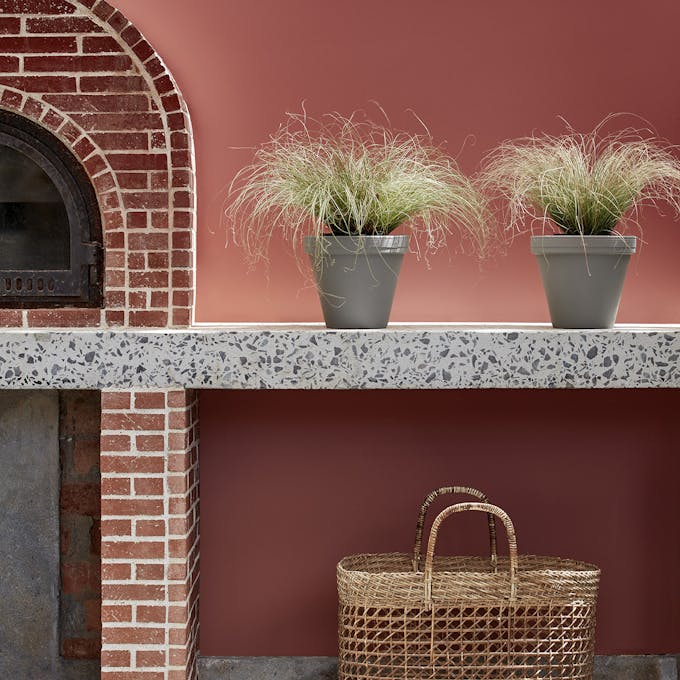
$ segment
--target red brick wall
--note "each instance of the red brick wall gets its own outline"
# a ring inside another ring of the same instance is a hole
[[[63,657],[71,659],[96,659],[100,656],[101,640],[100,516],[100,424],[101,410],[99,393],[95,391],[62,391],[60,395],[60,411],[59,444],[61,473],[60,514],[61,593],[60,604],[60,652]]]
[[[193,143],[187,108],[173,80],[158,55],[132,24],[103,0],[0,0],[0,108],[18,112],[49,129],[73,151],[91,178],[97,194],[103,220],[105,256],[105,309],[0,310],[0,327],[81,326],[189,326],[194,294],[193,260],[194,198]]]
[[[103,627],[102,678],[113,680],[141,677],[138,672],[145,671],[144,680],[191,680],[195,678],[198,631],[198,410],[195,392],[180,390],[103,392],[101,424],[102,514],[102,623]]]
[[[105,275],[103,309],[0,310],[0,327],[185,327],[191,325],[194,296],[194,182],[193,141],[187,108],[169,72],[151,46],[122,14],[102,0],[0,0],[0,108],[18,112],[46,128],[70,148],[93,182],[102,216]],[[198,627],[198,513],[197,402],[194,393],[181,390],[136,390],[127,392],[104,392],[94,406],[73,392],[64,397],[62,456],[64,479],[62,491],[62,583],[66,606],[83,613],[63,627],[63,652],[70,657],[96,656],[101,643],[102,677],[111,680],[190,680],[196,678]],[[101,441],[101,489],[97,479],[95,442]],[[97,545],[101,545],[101,575],[97,569]],[[101,544],[96,533],[101,501]]]

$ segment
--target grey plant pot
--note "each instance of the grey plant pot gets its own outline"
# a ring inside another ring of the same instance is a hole
[[[304,241],[305,250],[309,255],[318,288],[324,319],[328,328],[384,328],[388,323],[397,281],[403,258],[409,247],[409,236],[345,236],[325,235],[318,237],[306,237]]]
[[[590,236],[566,235],[550,235],[531,237],[531,251],[536,256],[546,293],[552,324],[556,328],[610,328],[614,325],[630,256],[636,252],[636,237],[611,235]]]

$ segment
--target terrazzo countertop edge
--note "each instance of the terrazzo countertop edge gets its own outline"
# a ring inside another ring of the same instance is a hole
[[[329,330],[317,325],[242,325],[198,326],[187,329],[102,330],[44,329],[5,329],[0,331],[0,389],[124,389],[128,388],[303,389],[630,388],[680,388],[680,326],[620,326],[607,330],[556,330],[543,325],[475,324],[415,324],[391,326],[383,330]]]

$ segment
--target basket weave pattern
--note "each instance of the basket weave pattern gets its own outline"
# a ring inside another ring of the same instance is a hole
[[[378,677],[393,680],[495,680],[541,678],[588,680],[592,678],[596,602],[600,572],[595,566],[571,560],[523,555],[518,559],[513,525],[503,510],[487,503],[463,503],[447,507],[435,520],[430,534],[424,569],[420,571],[420,540],[427,502],[418,523],[414,556],[400,553],[357,555],[343,559],[338,566],[339,618],[339,680],[370,680]],[[438,528],[449,515],[470,510],[489,514],[491,557],[434,557]],[[510,551],[509,557],[497,557],[492,517],[499,517],[505,525]],[[468,492],[485,500],[484,494],[468,488],[450,487],[435,492]]]

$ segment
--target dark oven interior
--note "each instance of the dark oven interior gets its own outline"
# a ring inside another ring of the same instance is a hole
[[[22,116],[3,110],[0,114],[0,307],[47,307],[68,306],[101,307],[103,270],[101,217],[94,189],[84,169],[65,145],[50,132]]]

